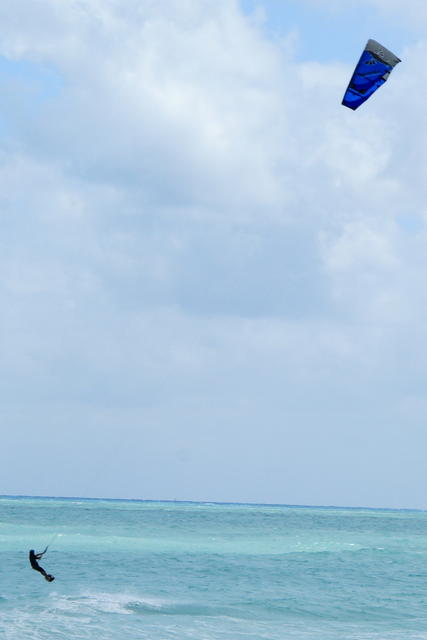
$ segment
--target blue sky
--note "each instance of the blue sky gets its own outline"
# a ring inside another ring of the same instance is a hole
[[[369,3],[321,2],[310,0],[265,0],[261,3],[257,0],[241,0],[241,6],[248,15],[253,15],[260,11],[264,17],[264,28],[271,39],[285,37],[292,31],[297,37],[294,57],[298,60],[314,60],[324,62],[340,61],[351,64],[368,38],[373,38],[380,41],[392,42],[395,49],[401,49],[409,43],[417,40],[413,25],[406,23],[400,17],[396,20],[396,14],[384,12],[382,8]]]
[[[239,501],[425,508],[425,370],[427,365],[425,272],[426,268],[425,89],[422,82],[427,12],[424,2],[303,0],[297,1],[167,0],[160,4],[145,0],[35,1],[20,0],[0,7],[1,148],[0,358],[2,443],[0,465],[1,493],[16,494]],[[355,113],[339,104],[353,67],[369,37],[376,38],[403,59],[385,86]]]

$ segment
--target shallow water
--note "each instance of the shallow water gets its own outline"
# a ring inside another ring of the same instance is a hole
[[[286,640],[427,639],[427,512],[346,509],[67,499],[0,498],[0,637],[9,640],[55,639],[140,640],[195,639],[254,640]],[[57,535],[40,564],[57,579],[49,584],[28,565],[28,549],[41,550]]]

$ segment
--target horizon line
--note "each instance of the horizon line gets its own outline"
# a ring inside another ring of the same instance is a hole
[[[329,505],[300,504],[278,503],[248,502],[208,500],[180,499],[126,498],[98,497],[66,496],[40,495],[14,494],[0,494],[0,499],[25,499],[48,500],[93,501],[120,502],[153,503],[182,504],[226,506],[242,506],[265,507],[287,508],[302,509],[314,509],[357,510],[382,511],[406,511],[425,512],[427,509],[412,507],[371,507],[367,506]]]

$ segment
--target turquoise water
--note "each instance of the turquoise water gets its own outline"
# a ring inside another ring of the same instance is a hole
[[[427,512],[346,509],[66,499],[0,498],[0,637],[6,640],[61,639],[126,640],[213,640],[350,640],[427,639]],[[57,579],[50,584],[28,566],[28,549],[43,550],[54,534],[58,534],[40,564]]]

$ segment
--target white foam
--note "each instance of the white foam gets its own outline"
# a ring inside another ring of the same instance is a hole
[[[171,605],[171,603],[159,599],[151,598],[142,598],[131,594],[100,592],[92,592],[86,591],[79,595],[69,596],[65,596],[52,593],[51,597],[54,601],[53,606],[60,611],[78,614],[108,613],[127,615],[132,615],[137,608],[144,608],[161,611],[164,608]]]

